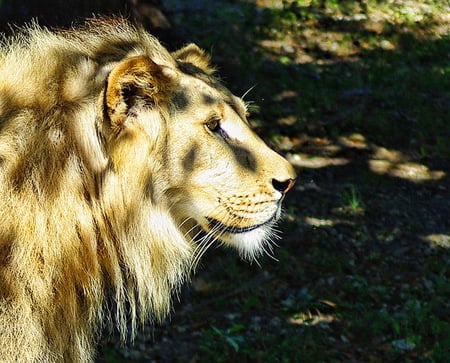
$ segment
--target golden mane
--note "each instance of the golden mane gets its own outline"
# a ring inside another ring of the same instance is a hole
[[[127,331],[127,318],[131,319],[132,331],[139,321],[162,317],[169,311],[171,294],[185,278],[191,260],[192,248],[167,211],[170,206],[161,196],[149,194],[150,183],[165,183],[161,180],[150,181],[151,175],[161,167],[159,160],[152,163],[141,154],[138,146],[135,155],[125,155],[127,166],[113,171],[108,165],[108,151],[105,141],[109,136],[96,107],[96,99],[102,91],[108,74],[119,60],[138,54],[146,54],[162,64],[171,64],[175,61],[154,37],[122,21],[97,21],[80,30],[55,33],[34,26],[3,44],[0,70],[0,358],[7,361],[91,361],[93,347],[111,314],[123,336]],[[146,149],[146,158],[152,155]],[[144,159],[147,167],[141,168]]]

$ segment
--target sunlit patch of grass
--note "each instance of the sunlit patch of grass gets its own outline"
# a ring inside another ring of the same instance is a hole
[[[379,174],[383,174],[408,180],[414,182],[419,182],[442,179],[446,174],[443,170],[431,170],[425,165],[415,162],[411,162],[408,156],[396,150],[391,150],[380,147],[376,147],[373,155],[369,162],[369,167],[372,172]]]
[[[332,166],[340,166],[348,164],[350,161],[346,158],[342,158],[324,157],[312,155],[302,154],[293,154],[288,155],[288,159],[294,166],[310,168],[320,168]]]
[[[306,312],[302,312],[294,314],[288,319],[288,323],[299,325],[312,326],[320,324],[328,324],[332,322],[337,320],[336,316],[331,314],[323,314],[319,311],[313,312],[310,311]]]
[[[372,171],[379,174],[385,174],[396,177],[408,180],[414,182],[419,182],[442,179],[446,174],[444,171],[438,170],[437,171],[429,170],[429,168],[422,164],[414,163],[394,163],[389,161],[383,160],[369,160],[369,166]]]
[[[429,243],[431,247],[438,248],[445,248],[450,249],[450,235],[446,234],[429,234],[431,235],[424,236],[423,239]]]

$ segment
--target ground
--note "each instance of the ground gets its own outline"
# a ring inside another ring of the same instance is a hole
[[[279,226],[281,238],[271,255],[251,264],[240,260],[233,250],[211,249],[203,259],[203,264],[189,285],[184,288],[170,320],[161,325],[146,326],[133,343],[123,346],[113,340],[103,345],[98,362],[446,362],[450,353],[450,61],[450,7],[447,1],[388,0],[384,1],[198,1],[165,1],[166,12],[179,39],[193,41],[210,51],[228,87],[251,103],[252,127],[297,167],[299,178],[295,188],[286,198],[284,220]]]

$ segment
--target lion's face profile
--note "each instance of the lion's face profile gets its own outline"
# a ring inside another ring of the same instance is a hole
[[[157,149],[164,150],[160,163],[167,179],[161,191],[170,197],[172,205],[171,212],[186,232],[196,224],[209,234],[209,239],[218,239],[235,247],[245,256],[253,257],[262,251],[265,243],[272,237],[272,227],[279,218],[282,198],[293,184],[295,175],[290,164],[269,148],[251,131],[246,119],[246,107],[243,101],[221,86],[210,73],[206,56],[193,44],[173,54],[178,67],[158,67],[150,59],[143,57],[128,59],[111,73],[110,79],[126,77],[127,81],[117,86],[121,90],[135,87],[134,91],[139,94],[139,82],[150,85],[153,81],[139,76],[148,73],[162,72],[157,82],[163,82],[164,91],[162,97],[158,99],[158,109],[163,111],[157,134],[166,136]],[[131,95],[133,106],[121,105],[122,100],[116,98],[116,93],[111,92],[111,115],[116,118],[114,107],[124,107],[125,113],[134,113],[132,129],[139,127],[148,140],[148,144],[155,142],[155,125],[148,126],[147,113],[154,113],[154,107],[149,107],[144,97],[140,101],[138,95]],[[128,121],[120,120],[120,126]],[[128,73],[131,68],[135,74]],[[117,76],[114,72],[123,72]],[[127,125],[123,133],[127,134]],[[161,87],[157,84],[150,87]]]
[[[215,240],[234,246],[244,257],[252,258],[260,254],[274,237],[273,227],[279,218],[282,199],[294,183],[295,173],[287,161],[270,149],[252,132],[246,119],[246,108],[243,101],[229,92],[214,76],[207,56],[193,44],[171,54],[151,36],[121,20],[107,21],[97,20],[80,29],[53,33],[35,26],[4,45],[0,62],[0,292],[0,327],[0,357],[18,361],[89,361],[99,332],[111,310],[120,331],[125,335],[128,317],[134,327],[137,322],[163,315],[169,311],[171,294],[186,277],[206,248]],[[20,346],[28,346],[26,353],[19,350]]]
[[[168,143],[167,154],[170,185],[168,190],[174,203],[174,213],[181,221],[185,219],[199,225],[205,232],[218,239],[235,247],[245,256],[253,257],[263,249],[263,245],[272,237],[272,227],[279,218],[281,201],[285,193],[293,185],[294,173],[290,165],[282,158],[270,149],[251,131],[246,120],[246,107],[242,101],[209,79],[198,78],[194,75],[181,74],[177,79],[175,90],[170,101],[169,112],[171,123],[168,130]]]

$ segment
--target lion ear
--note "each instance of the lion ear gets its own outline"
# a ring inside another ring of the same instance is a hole
[[[167,67],[156,64],[153,60],[146,56],[136,56],[127,59],[118,64],[111,72],[108,78],[105,96],[105,103],[106,111],[111,121],[113,127],[124,128],[126,119],[133,107],[140,103],[144,103],[148,105],[152,105],[167,99],[174,83],[175,71]]]
[[[210,64],[210,56],[207,54],[195,44],[192,43],[172,53],[173,58],[184,63],[189,63],[196,67],[200,69],[204,72],[209,75],[213,74],[216,70]]]

